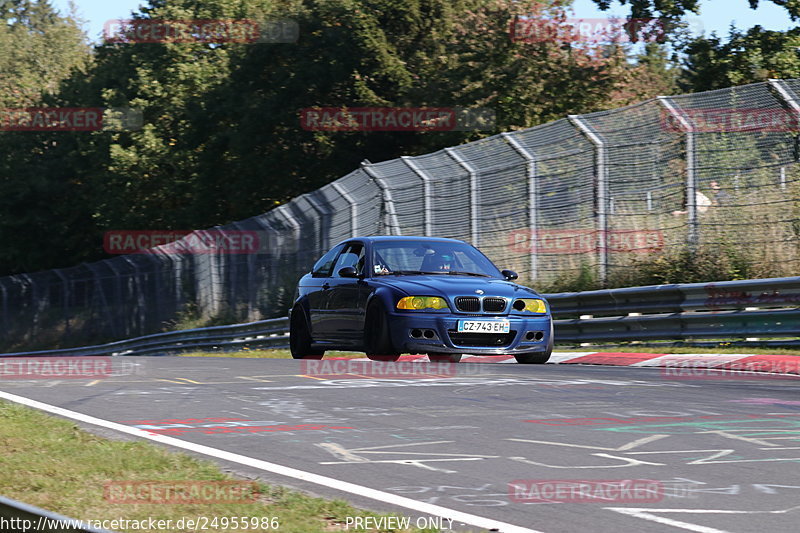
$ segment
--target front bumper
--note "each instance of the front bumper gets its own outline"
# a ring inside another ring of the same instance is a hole
[[[529,317],[507,316],[476,316],[426,312],[389,312],[389,325],[394,346],[403,352],[418,353],[464,353],[482,355],[506,355],[541,352],[546,351],[551,343],[552,329],[552,318],[548,315],[540,315]],[[510,334],[457,334],[457,320],[485,320],[492,321],[501,319],[510,321]],[[425,334],[434,334],[434,338],[426,338]]]

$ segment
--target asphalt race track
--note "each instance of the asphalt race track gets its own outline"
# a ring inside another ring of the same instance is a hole
[[[387,374],[384,366],[340,376],[338,364],[274,359],[139,357],[115,359],[115,374],[94,379],[29,379],[0,377],[2,398],[20,397],[111,422],[105,428],[83,423],[86,428],[106,436],[130,438],[117,428],[139,428],[168,444],[176,439],[195,451],[222,450],[216,459],[230,471],[301,489],[317,495],[347,499],[358,506],[412,517],[431,516],[423,505],[414,510],[403,503],[408,499],[502,524],[501,531],[537,531],[550,533],[643,531],[748,532],[796,531],[800,515],[800,378],[780,375],[668,375],[659,368],[501,364],[482,362],[438,366],[415,362],[412,370]],[[264,462],[364,487],[347,492],[275,469],[262,469]],[[455,519],[452,530],[485,531],[484,522]],[[557,491],[569,486],[585,489]]]

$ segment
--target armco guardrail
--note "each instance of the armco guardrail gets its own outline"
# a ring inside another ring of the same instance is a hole
[[[156,334],[99,345],[76,348],[0,354],[4,357],[25,356],[86,356],[109,355],[115,356],[136,355],[162,355],[174,353],[182,353],[203,350],[246,348],[280,348],[288,346],[288,318],[274,319],[242,324],[228,325],[177,331]]]
[[[800,99],[800,79],[767,81],[706,92],[655,98],[619,109],[572,116],[523,130],[506,132],[433,152],[374,163],[366,161],[347,175],[258,216],[197,232],[147,251],[59,269],[0,277],[0,352],[38,341],[67,347],[85,345],[97,338],[128,338],[160,332],[165,322],[174,321],[189,306],[204,316],[231,316],[233,322],[265,317],[275,302],[291,294],[295,281],[335,244],[349,238],[370,235],[417,235],[460,238],[478,247],[494,262],[539,285],[589,274],[602,281],[627,273],[636,264],[648,269],[692,250],[740,260],[783,276],[800,274],[800,240],[796,231],[800,220],[800,149],[795,121],[750,124],[750,118],[795,117]],[[256,248],[221,246],[198,251],[197,244],[230,235],[234,240],[244,232],[255,238]],[[136,240],[136,232],[119,231],[113,236]]]
[[[654,340],[725,339],[764,337],[781,338],[785,345],[800,345],[800,277],[726,282],[664,285],[545,295],[551,305],[555,319],[555,338],[562,343],[647,341]],[[161,355],[202,350],[228,350],[240,348],[284,348],[288,346],[288,318],[280,318],[250,323],[167,332],[95,346],[45,351],[9,353],[1,356],[90,355]]]
[[[800,277],[726,282],[664,285],[546,295],[555,314],[556,342],[641,341],[657,340],[728,339],[766,337],[788,338],[784,344],[797,344],[800,340]]]
[[[16,532],[33,531],[51,533],[73,532],[96,533],[115,533],[109,530],[95,528],[78,520],[69,518],[20,502],[0,496],[0,531],[7,532]]]

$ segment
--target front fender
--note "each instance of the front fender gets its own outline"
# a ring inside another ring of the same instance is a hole
[[[372,302],[379,301],[384,305],[384,308],[390,311],[394,309],[397,301],[405,295],[403,292],[395,288],[384,286],[374,287],[374,290],[369,294],[365,303],[365,309],[369,309]]]

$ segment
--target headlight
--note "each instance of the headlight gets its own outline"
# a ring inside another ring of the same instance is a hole
[[[513,306],[514,310],[522,312],[540,313],[546,313],[547,309],[545,301],[540,299],[519,299],[514,302]]]
[[[444,309],[448,308],[448,304],[443,298],[426,296],[409,296],[401,299],[397,304],[397,309],[407,310]]]

